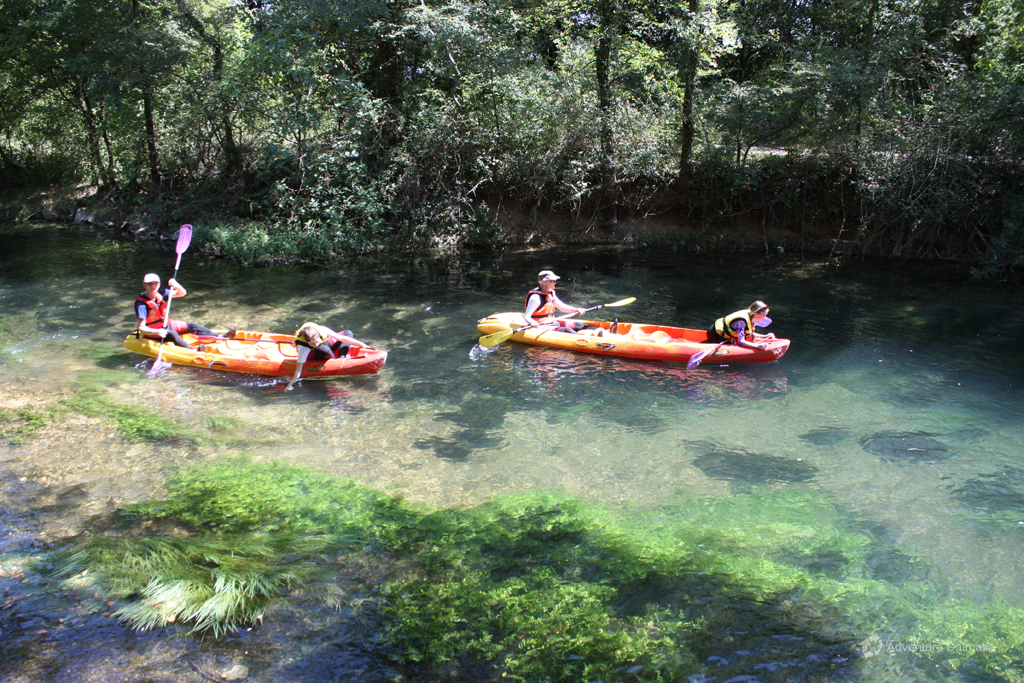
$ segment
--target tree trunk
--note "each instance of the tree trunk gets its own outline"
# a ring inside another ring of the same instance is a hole
[[[152,85],[144,76],[141,88],[142,95],[146,144],[152,185],[156,187],[160,186],[161,178],[157,146],[155,125],[152,101]],[[138,0],[132,0],[132,14],[136,28],[138,28],[140,11]]]
[[[878,0],[872,0],[867,19],[864,27],[863,42],[862,62],[866,70],[871,61],[871,52],[873,48],[874,30],[874,23],[879,7]],[[857,96],[857,107],[855,129],[855,149],[860,150],[862,125],[866,89],[863,80],[859,84]]]
[[[152,103],[152,98],[149,85],[148,84],[143,87],[143,104],[145,123],[147,147],[150,167],[151,181],[155,187],[159,186],[161,182],[161,175],[159,167],[159,161],[156,143],[156,135]]]
[[[75,82],[75,100],[78,108],[83,117],[89,143],[89,154],[97,170],[101,182],[104,186],[111,187],[115,186],[113,179],[108,169],[103,163],[100,144],[101,134],[97,125],[97,119],[89,96],[82,84]]]
[[[600,123],[601,161],[601,173],[602,181],[599,199],[599,210],[602,226],[611,230],[617,223],[618,217],[617,184],[614,163],[613,122],[614,106],[610,83],[611,53],[611,32],[613,28],[613,12],[610,0],[600,3],[600,34],[595,55],[596,75]]]
[[[697,68],[697,54],[694,46],[690,44],[687,49],[684,81],[680,160],[677,188],[680,199],[686,202],[690,200],[692,177],[692,150],[695,133],[693,118],[693,105],[695,81],[695,75]],[[689,0],[689,10],[691,14],[691,20],[695,19],[698,8],[699,0]]]
[[[225,177],[230,178],[240,171],[243,164],[240,150],[235,142],[232,123],[228,111],[222,111],[221,118],[225,138],[224,142],[225,164],[223,173]],[[220,84],[223,77],[223,51],[219,40],[214,42],[214,81]]]

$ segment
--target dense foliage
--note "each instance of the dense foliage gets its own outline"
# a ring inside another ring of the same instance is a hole
[[[1024,157],[1024,5],[1018,0],[922,1],[768,0],[647,2],[643,0],[368,0],[6,0],[0,14],[0,180],[7,185],[91,181],[166,223],[207,216],[206,246],[247,259],[267,251],[317,258],[369,250],[493,241],[498,219],[551,210],[582,231],[593,228],[617,239],[629,220],[662,214],[681,227],[715,231],[728,226],[778,227],[799,235],[813,231],[872,252],[895,256],[980,256],[981,270],[993,271],[1024,263],[1021,162]]]

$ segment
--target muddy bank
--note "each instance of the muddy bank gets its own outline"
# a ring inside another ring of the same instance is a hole
[[[768,224],[740,213],[731,217],[715,215],[713,224],[705,220],[694,220],[687,209],[675,209],[621,216],[611,223],[593,213],[556,211],[538,206],[525,206],[513,201],[492,199],[485,202],[491,221],[489,247],[520,246],[539,248],[563,245],[611,245],[623,250],[667,248],[682,253],[732,252],[743,251],[773,255],[794,253],[810,258],[860,253],[858,242],[851,230],[838,226],[813,224],[787,225]],[[189,206],[148,197],[146,204],[133,204],[130,197],[102,192],[95,185],[43,191],[12,193],[0,197],[0,223],[50,222],[113,230],[132,240],[169,241],[183,222],[232,225],[241,228],[255,223],[250,219],[220,215],[206,205]],[[280,265],[307,260],[286,254],[266,253],[254,265]],[[976,254],[964,254],[965,261],[975,258]]]

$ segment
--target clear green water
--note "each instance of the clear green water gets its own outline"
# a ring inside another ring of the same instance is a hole
[[[816,492],[837,503],[846,523],[895,551],[872,560],[875,574],[895,583],[924,579],[949,598],[1024,606],[1019,557],[1024,544],[1024,463],[1021,455],[1024,322],[1016,312],[1022,288],[969,282],[954,273],[916,266],[861,262],[830,268],[791,259],[705,260],[598,250],[357,259],[329,268],[247,269],[186,254],[178,276],[190,294],[174,303],[175,316],[215,326],[287,332],[311,318],[391,351],[379,376],[300,384],[292,393],[271,379],[175,368],[155,380],[144,377],[152,361],[124,352],[120,343],[134,325],[131,303],[146,271],[170,276],[175,254],[117,242],[98,232],[41,226],[0,231],[0,383],[4,410],[39,406],[87,388],[143,406],[205,436],[197,443],[128,443],[105,421],[84,415],[0,452],[6,507],[17,512],[13,543],[67,536],[107,507],[157,497],[168,472],[190,462],[241,454],[313,467],[436,506],[470,505],[501,493],[556,488],[627,509],[644,509],[773,489]],[[563,275],[559,291],[565,301],[587,306],[636,296],[634,305],[600,312],[626,320],[700,327],[759,298],[771,304],[774,333],[794,341],[783,360],[770,365],[697,368],[596,357],[505,343],[488,353],[476,345],[475,321],[495,311],[518,310],[536,272],[544,267]]]

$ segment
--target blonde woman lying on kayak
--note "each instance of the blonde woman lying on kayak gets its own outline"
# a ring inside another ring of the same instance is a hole
[[[298,328],[295,335],[295,341],[297,354],[296,367],[294,374],[285,387],[286,390],[291,390],[293,386],[300,378],[303,366],[308,359],[319,360],[332,360],[346,357],[352,347],[351,341],[363,345],[352,337],[352,332],[347,330],[340,333],[335,332],[329,328],[312,322],[307,322]]]

